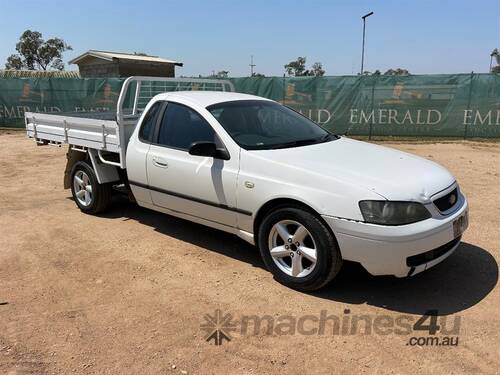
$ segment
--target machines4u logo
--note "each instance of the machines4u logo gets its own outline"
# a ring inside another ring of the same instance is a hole
[[[405,336],[409,338],[403,342],[409,346],[457,346],[459,342],[461,319],[460,315],[450,316],[440,316],[437,310],[426,311],[423,316],[407,315],[351,314],[350,309],[344,309],[343,314],[331,314],[322,309],[319,314],[312,314],[299,316],[287,315],[242,315],[238,320],[233,318],[232,314],[223,312],[218,309],[212,314],[205,314],[200,328],[205,332],[204,339],[208,342],[219,346],[226,342],[230,342],[233,338],[233,332],[243,337],[248,336],[271,336],[302,335],[306,336],[323,335],[343,336],[354,335],[390,335]]]
[[[205,314],[204,319],[204,323],[201,324],[201,329],[206,332],[205,339],[208,342],[212,341],[218,346],[222,344],[225,339],[228,343],[232,339],[231,332],[237,330],[237,323],[233,322],[233,318],[231,314],[227,313],[223,314],[221,310],[217,309],[213,315]]]

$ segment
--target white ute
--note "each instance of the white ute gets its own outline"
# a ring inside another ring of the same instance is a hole
[[[231,83],[224,81],[192,80],[131,77],[125,81],[119,98],[117,113],[57,114],[26,113],[26,132],[40,144],[70,144],[64,186],[71,189],[75,202],[84,213],[95,214],[107,208],[114,187],[128,188],[129,196],[141,206],[233,233],[258,246],[265,264],[279,282],[299,290],[308,291],[322,287],[334,278],[344,260],[359,262],[370,274],[402,277],[414,275],[442,261],[456,249],[468,224],[467,202],[455,179],[446,169],[435,163],[400,151],[333,135],[300,114],[271,100],[234,92]],[[154,93],[178,89],[197,90]]]

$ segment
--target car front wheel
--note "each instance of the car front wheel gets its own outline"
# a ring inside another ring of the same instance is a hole
[[[265,217],[260,226],[258,238],[260,252],[267,267],[273,274],[277,281],[292,288],[303,291],[311,291],[316,290],[326,285],[337,275],[342,263],[342,259],[335,238],[326,225],[314,214],[300,207],[282,207],[273,211]]]

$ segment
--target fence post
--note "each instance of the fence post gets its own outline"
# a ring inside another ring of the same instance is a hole
[[[468,100],[467,107],[467,111],[471,110],[470,109],[472,92],[474,72],[472,71],[470,75],[470,82]],[[468,125],[466,122],[464,125],[464,141],[467,137],[468,129]]]

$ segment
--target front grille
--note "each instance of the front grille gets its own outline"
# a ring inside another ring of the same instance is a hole
[[[407,266],[412,267],[416,267],[420,265],[424,264],[436,259],[445,254],[453,248],[456,244],[460,242],[461,238],[462,237],[458,237],[453,240],[439,247],[429,251],[416,255],[408,257],[406,261]]]
[[[458,201],[458,190],[456,187],[454,190],[444,196],[439,198],[435,200],[434,201],[435,206],[442,212],[446,211],[452,208]]]

